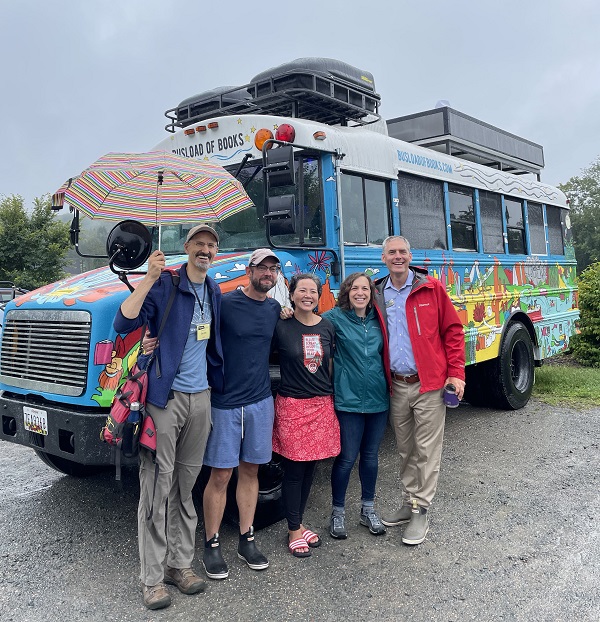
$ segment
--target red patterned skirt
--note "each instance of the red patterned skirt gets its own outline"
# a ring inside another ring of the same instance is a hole
[[[277,395],[275,402],[275,417],[273,433],[273,451],[291,460],[302,461],[319,460],[336,456],[340,453],[340,432],[339,423],[334,410],[333,396],[320,396],[304,399],[299,399]]]

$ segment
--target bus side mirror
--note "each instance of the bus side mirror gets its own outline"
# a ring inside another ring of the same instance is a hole
[[[110,232],[108,236],[106,247],[109,260],[109,265],[112,269],[113,265],[123,270],[135,270],[145,263],[148,259],[152,251],[152,239],[151,234],[147,227],[138,221],[130,220],[126,220],[117,224]]]
[[[276,235],[295,234],[296,230],[295,203],[295,199],[294,195],[283,195],[276,197],[269,197],[267,200],[267,212],[265,215],[268,225],[270,235]]]
[[[295,185],[294,151],[292,146],[279,146],[278,148],[266,150],[265,155],[265,163],[263,169],[267,176],[269,188],[274,188]]]

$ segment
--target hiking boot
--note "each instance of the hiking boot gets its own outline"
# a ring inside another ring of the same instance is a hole
[[[377,535],[382,535],[386,533],[386,529],[373,507],[368,508],[363,508],[361,512],[360,520],[360,524],[366,526],[372,534]]]
[[[416,501],[413,501],[413,505],[411,509],[411,516],[410,521],[405,530],[402,537],[402,543],[409,545],[416,545],[420,544],[425,540],[429,527],[427,509],[418,506]]]
[[[346,539],[348,535],[345,525],[345,514],[332,514],[330,522],[330,534],[333,538],[340,539]]]
[[[400,508],[381,517],[381,522],[386,526],[390,527],[395,526],[409,522],[411,518],[411,506],[403,504]]]
[[[153,586],[148,586],[144,584],[141,584],[141,589],[143,596],[144,605],[151,610],[155,610],[168,607],[171,603],[171,598],[164,583],[161,582]]]
[[[239,535],[238,557],[244,561],[251,569],[259,571],[268,568],[269,564],[267,559],[257,548],[254,536],[254,530],[252,525],[247,533]]]
[[[186,568],[178,569],[167,566],[165,570],[165,583],[172,585],[176,585],[180,592],[190,595],[206,591],[207,583],[190,568]]]
[[[221,553],[219,538],[219,534],[217,532],[213,538],[205,542],[205,547],[203,557],[203,566],[207,576],[212,579],[219,580],[228,578],[228,567]]]

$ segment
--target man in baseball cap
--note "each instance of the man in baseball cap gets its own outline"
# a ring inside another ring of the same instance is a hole
[[[240,529],[238,555],[251,569],[259,571],[268,567],[269,562],[255,544],[253,522],[258,496],[258,466],[271,461],[274,409],[269,372],[269,357],[272,338],[281,310],[280,303],[266,295],[276,284],[280,270],[280,260],[270,249],[262,248],[251,253],[246,271],[250,281],[247,287],[223,294],[220,319],[225,368],[225,385],[222,391],[212,390],[212,426],[203,463],[213,468],[203,498],[205,533],[205,544],[203,563],[207,576],[212,579],[226,579],[229,571],[220,549],[219,532],[226,500],[227,487],[234,468],[238,466],[237,497]]]

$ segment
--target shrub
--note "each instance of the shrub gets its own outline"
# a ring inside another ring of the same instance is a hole
[[[600,262],[593,264],[584,270],[578,280],[579,289],[580,333],[572,340],[574,357],[579,362],[584,365],[594,367],[600,367]]]

